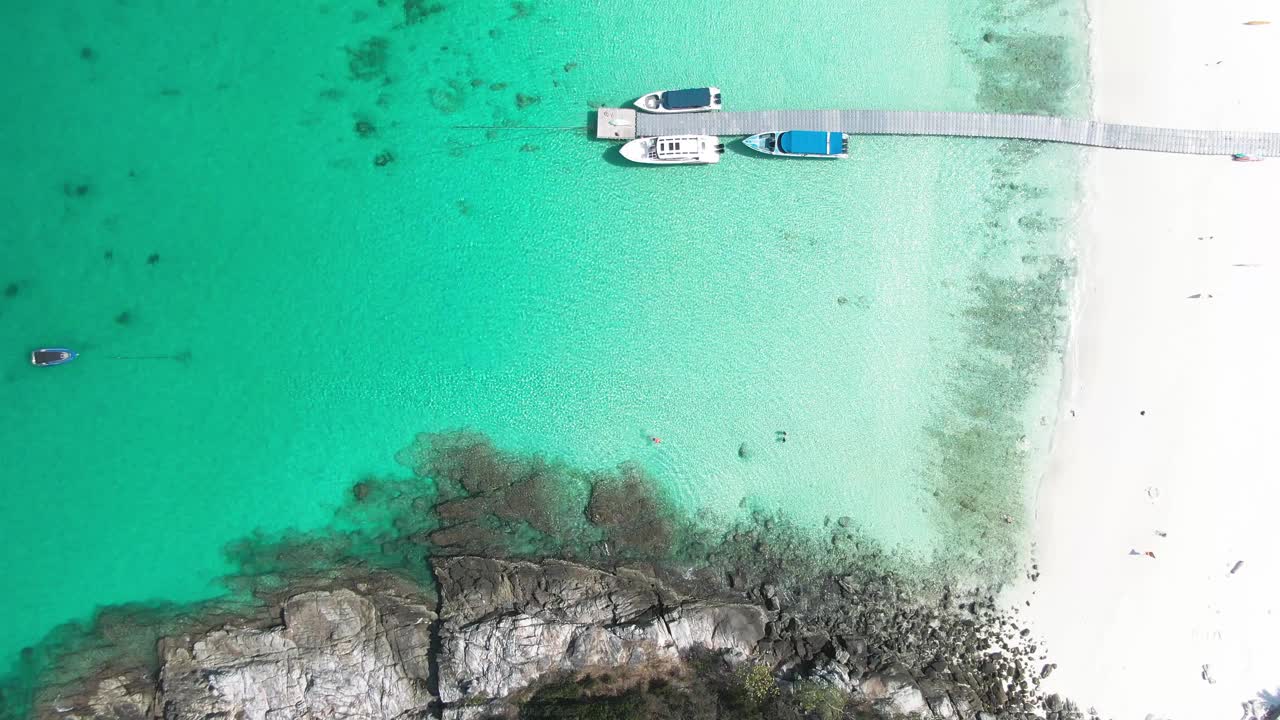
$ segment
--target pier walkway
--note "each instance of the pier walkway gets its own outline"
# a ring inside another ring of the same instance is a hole
[[[706,112],[675,114],[654,114],[616,108],[600,108],[597,120],[597,137],[619,139],[660,135],[699,134],[731,136],[786,129],[841,131],[853,134],[947,136],[1039,140],[1100,147],[1186,154],[1228,155],[1239,152],[1280,158],[1280,132],[1177,129],[1118,124],[1046,116],[978,113],[854,110]]]

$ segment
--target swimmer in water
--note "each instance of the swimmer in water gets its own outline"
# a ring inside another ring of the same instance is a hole
[[[661,444],[663,440],[659,437],[655,436],[651,436],[651,442],[656,445],[657,444]]]

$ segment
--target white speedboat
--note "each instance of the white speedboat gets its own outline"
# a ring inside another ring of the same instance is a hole
[[[710,111],[722,109],[721,92],[719,88],[712,87],[657,91],[643,96],[634,103],[639,109],[653,113],[680,113]]]
[[[637,163],[664,165],[693,164],[711,164],[719,162],[724,151],[724,146],[716,136],[704,135],[683,135],[679,136],[663,136],[639,138],[626,143],[621,149],[621,154],[627,159]]]
[[[844,159],[848,157],[848,134],[839,132],[791,130],[761,133],[746,138],[743,143],[755,151],[778,156]]]

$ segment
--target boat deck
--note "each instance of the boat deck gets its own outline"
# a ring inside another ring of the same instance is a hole
[[[1017,139],[1066,143],[1097,147],[1186,154],[1227,155],[1240,152],[1280,158],[1280,132],[1237,130],[1206,130],[1151,127],[1047,116],[979,113],[860,110],[787,110],[732,112],[724,111],[660,115],[613,108],[600,108],[597,117],[597,137],[615,139],[661,135],[699,134],[728,136],[747,135],[781,129],[841,131],[853,134],[939,136]]]

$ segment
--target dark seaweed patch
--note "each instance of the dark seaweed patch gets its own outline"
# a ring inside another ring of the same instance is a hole
[[[532,105],[540,103],[541,99],[540,96],[517,93],[515,100],[517,107],[522,110]]]
[[[385,74],[388,61],[389,42],[383,37],[373,37],[366,40],[355,48],[347,48],[349,74],[353,80],[364,81],[372,80]]]
[[[147,265],[155,265],[159,263],[160,257],[159,253],[153,252],[147,257],[146,262]]]
[[[366,138],[371,137],[377,134],[377,129],[371,121],[361,119],[356,121],[353,128],[356,135],[362,138]]]
[[[123,311],[115,316],[114,320],[117,324],[122,326],[129,325],[132,321],[131,313],[127,311]]]
[[[530,2],[525,2],[520,0],[516,0],[510,4],[515,13],[508,19],[523,19],[528,17],[534,13],[534,4]]]
[[[974,352],[958,361],[954,369],[958,379],[951,384],[946,405],[925,428],[937,451],[927,474],[941,522],[948,562],[994,577],[1006,576],[1016,564],[1024,506],[1022,491],[1027,456],[1020,443],[1026,432],[1020,415],[1049,358],[1060,348],[1067,280],[1072,266],[1062,258],[1032,259],[1034,271],[1024,276],[1002,277],[983,272],[973,278],[973,299],[962,314]]]
[[[1064,17],[1084,27],[1077,5],[1059,0],[1004,0],[984,4],[982,18],[988,28],[980,37],[957,40],[962,51],[978,73],[977,102],[982,109],[999,112],[1045,114],[1064,114],[1071,110],[1081,110],[1083,94],[1080,90],[1087,83],[1085,61],[1072,41],[1063,35],[1026,29],[1044,25],[1043,18],[1058,26]]]
[[[540,147],[536,145],[528,143],[524,143],[519,149],[520,152],[527,153],[531,153],[539,151]]]
[[[4,298],[14,298],[19,294],[20,288],[19,284],[16,282],[10,282],[5,287],[3,292]]]
[[[506,89],[509,84],[505,82],[494,82],[489,85],[489,89],[493,91],[501,91]]]
[[[1044,35],[1002,35],[978,61],[982,67],[977,98],[982,108],[994,111],[1012,113],[1063,114],[1068,94],[1075,82],[1072,74],[1068,40],[1064,37]]]
[[[572,71],[578,67],[578,63],[574,62],[567,62],[563,67],[564,72],[568,73]]]
[[[79,56],[82,60],[89,62],[96,60],[96,53],[90,46],[85,46],[80,49]]]
[[[91,185],[86,182],[64,182],[62,190],[65,197],[82,198],[88,196],[91,191]]]
[[[406,25],[413,25],[423,21],[446,10],[446,6],[441,3],[429,3],[424,0],[404,0],[403,4],[404,20]]]
[[[373,162],[374,166],[383,167],[388,165],[395,161],[395,156],[388,150],[380,153],[374,157]]]

